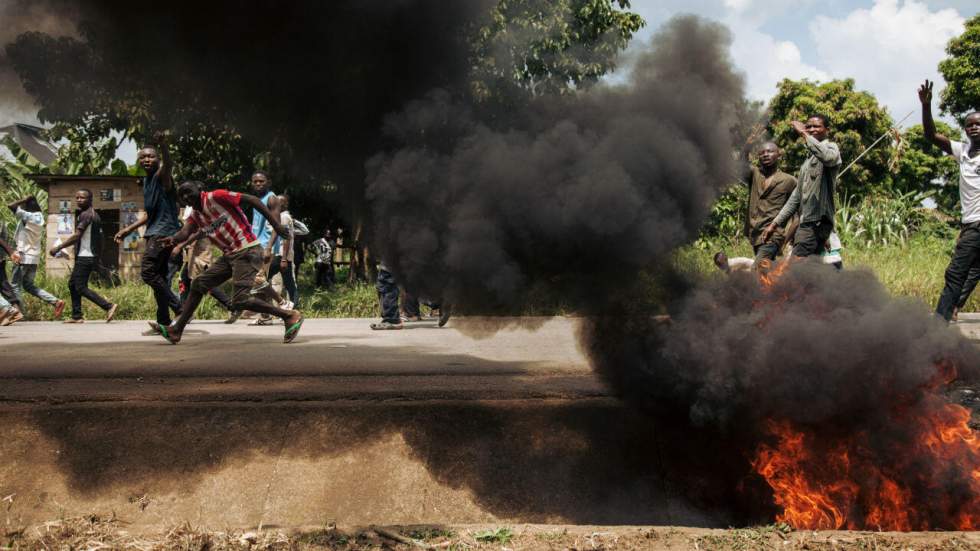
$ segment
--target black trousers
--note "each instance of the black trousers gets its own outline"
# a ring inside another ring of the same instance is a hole
[[[945,284],[937,305],[936,313],[948,321],[952,316],[952,311],[961,299],[966,285],[971,268],[980,261],[980,223],[970,223],[962,226],[951,261],[945,273]]]
[[[335,282],[335,273],[333,263],[315,263],[315,278],[314,282],[317,287],[323,287],[330,288]]]
[[[754,245],[753,247],[755,258],[755,262],[757,265],[762,260],[769,260],[770,262],[774,262],[779,252],[779,245],[773,242],[769,242],[759,245]]]
[[[825,218],[819,221],[802,223],[797,230],[795,237],[795,244],[793,250],[793,255],[799,257],[806,257],[820,253],[823,249],[833,230],[833,222]]]
[[[86,298],[98,306],[103,310],[108,311],[112,305],[108,301],[88,287],[88,283],[92,272],[96,269],[97,259],[93,257],[76,257],[74,265],[69,281],[69,290],[71,298],[72,308],[72,319],[82,319],[83,315],[81,301],[82,297]]]
[[[157,307],[156,314],[156,323],[166,326],[171,324],[170,309],[177,315],[180,311],[180,300],[173,291],[171,284],[172,278],[170,255],[173,247],[164,247],[161,242],[162,236],[152,236],[145,239],[145,251],[142,258],[141,267],[141,277],[144,282],[151,287]]]
[[[399,311],[399,289],[392,274],[385,270],[379,268],[376,284],[376,289],[378,294],[381,307],[382,321],[396,324],[401,323]]]
[[[412,318],[416,318],[421,316],[420,304],[424,304],[432,309],[439,309],[440,307],[439,302],[428,301],[424,300],[420,302],[419,298],[415,295],[406,291],[402,299],[402,308],[406,316]]]
[[[299,301],[297,284],[296,284],[292,262],[288,262],[286,271],[281,269],[281,256],[274,256],[270,265],[267,279],[270,280],[278,273],[282,276],[283,285],[291,302],[297,305]]]
[[[962,310],[980,281],[980,260],[970,269],[956,308]]]

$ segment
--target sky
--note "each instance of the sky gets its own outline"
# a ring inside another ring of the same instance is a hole
[[[824,80],[852,77],[858,88],[872,93],[886,106],[896,121],[913,111],[904,125],[914,124],[919,119],[916,89],[924,79],[936,80],[936,91],[945,86],[936,69],[948,40],[962,32],[965,20],[980,12],[980,1],[970,0],[631,0],[631,9],[642,15],[648,24],[633,38],[632,48],[649,41],[652,34],[672,16],[683,13],[693,13],[719,21],[729,27],[733,36],[732,57],[735,64],[746,76],[748,94],[751,98],[766,101],[775,93],[777,83],[784,78]],[[51,31],[61,24],[55,19],[36,12],[19,10],[15,20],[5,8],[12,0],[0,0],[0,14],[7,20],[0,23],[0,37],[4,43],[27,28]],[[0,126],[14,122],[37,122],[30,112],[30,100],[20,90],[20,101],[12,101],[7,93],[0,107]],[[126,142],[118,155],[129,163],[135,162],[135,145]]]
[[[642,15],[648,24],[634,37],[634,43],[647,41],[657,28],[677,13],[688,12],[714,19],[728,26],[733,35],[732,56],[735,65],[746,75],[747,91],[751,98],[766,101],[774,95],[777,83],[784,78],[823,80],[853,77],[858,89],[869,91],[885,105],[896,122],[914,111],[903,127],[918,122],[919,106],[916,89],[924,79],[936,80],[936,91],[945,86],[936,66],[945,56],[945,46],[949,39],[962,33],[965,21],[980,12],[980,2],[971,0],[631,0],[632,10]]]

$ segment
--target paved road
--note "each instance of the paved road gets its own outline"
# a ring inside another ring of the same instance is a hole
[[[365,319],[308,319],[298,340],[288,345],[281,344],[282,326],[261,327],[206,321],[192,323],[180,344],[174,347],[160,338],[139,335],[148,326],[143,322],[91,323],[73,326],[44,322],[16,324],[0,331],[0,401],[63,400],[184,399],[201,401],[234,397],[239,400],[326,399],[444,399],[599,396],[605,394],[575,342],[575,319],[563,318],[504,319],[502,330],[495,332],[482,320],[454,320],[450,327],[439,329],[433,321],[409,324],[401,331],[371,331]]]

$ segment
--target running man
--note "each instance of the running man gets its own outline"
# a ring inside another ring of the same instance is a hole
[[[102,245],[102,233],[101,220],[92,203],[93,195],[89,189],[80,189],[75,193],[76,209],[75,216],[76,220],[74,233],[62,243],[53,247],[49,251],[52,257],[56,257],[61,250],[70,246],[74,246],[74,265],[68,282],[72,305],[71,318],[64,323],[84,323],[81,298],[87,298],[106,312],[106,323],[112,322],[119,305],[110,302],[88,287],[89,277],[97,268]]]
[[[189,241],[198,236],[208,236],[224,253],[203,273],[192,281],[190,293],[178,319],[172,325],[156,327],[164,338],[173,344],[180,343],[183,331],[206,293],[229,279],[233,281],[232,307],[237,310],[248,310],[281,318],[285,325],[284,343],[290,343],[296,338],[304,320],[299,311],[282,309],[251,295],[255,280],[263,264],[263,252],[241,208],[242,203],[250,206],[263,215],[280,235],[289,235],[262,201],[257,197],[221,189],[210,192],[205,191],[202,182],[190,181],[181,184],[177,191],[182,204],[192,207],[193,211],[183,228],[174,235],[163,239],[163,245],[169,247]]]
[[[251,291],[255,295],[263,298],[268,302],[291,309],[295,306],[289,303],[285,303],[280,295],[269,282],[270,276],[269,272],[273,257],[273,250],[278,237],[272,233],[274,229],[270,224],[271,220],[280,220],[281,205],[279,199],[275,193],[271,191],[271,179],[265,171],[254,171],[250,182],[253,190],[267,208],[272,218],[267,217],[257,209],[253,209],[251,227],[263,252],[263,264],[262,269],[255,279],[255,288]],[[271,316],[261,314],[259,318],[249,325],[272,325]]]
[[[20,261],[20,255],[8,242],[6,225],[0,220],[0,326],[4,326],[9,325],[24,318],[20,308],[16,293],[7,281],[6,272],[6,264],[7,256],[9,256],[15,265]]]
[[[19,221],[14,236],[16,244],[16,249],[20,256],[20,262],[14,264],[12,272],[11,283],[19,301],[23,304],[23,295],[25,291],[53,307],[55,319],[61,318],[66,303],[46,291],[37,287],[34,283],[40,259],[43,254],[42,243],[45,221],[39,204],[34,196],[29,196],[7,205]]]

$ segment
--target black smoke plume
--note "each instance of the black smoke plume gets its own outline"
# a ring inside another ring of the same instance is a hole
[[[672,20],[654,39],[650,52],[639,59],[626,85],[593,88],[570,96],[501,101],[504,111],[485,105],[472,105],[448,91],[436,90],[386,121],[388,136],[400,146],[369,161],[368,198],[372,201],[380,256],[405,286],[423,295],[448,300],[460,310],[475,313],[519,313],[544,289],[574,311],[589,313],[605,308],[611,295],[633,286],[641,271],[668,264],[672,250],[694,238],[716,196],[729,182],[733,171],[732,136],[743,101],[743,80],[732,68],[727,51],[731,36],[722,26],[691,17]]]

